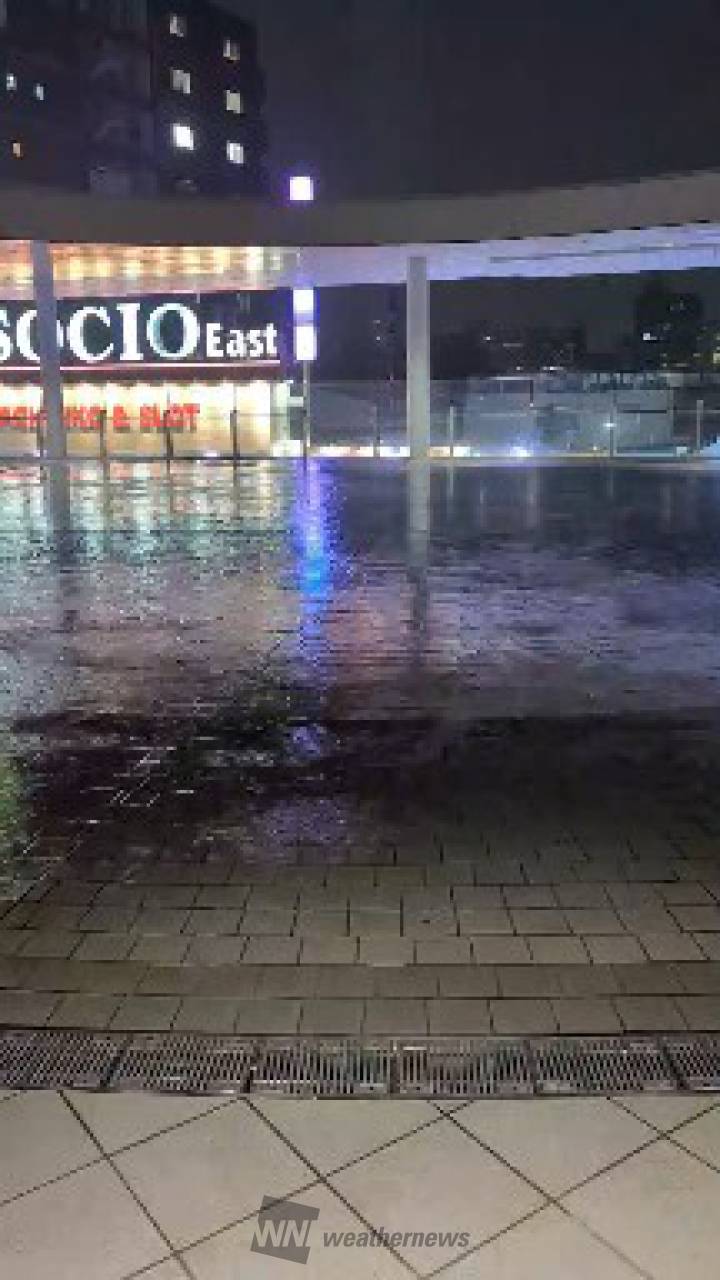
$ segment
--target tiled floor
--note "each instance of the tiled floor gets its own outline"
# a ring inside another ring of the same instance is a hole
[[[720,1100],[713,1097],[665,1096],[440,1104],[406,1101],[193,1100],[134,1094],[8,1094],[0,1100],[0,1274],[8,1280],[272,1280],[300,1275],[319,1280],[445,1276],[450,1280],[691,1280],[715,1276],[720,1245]],[[306,1238],[276,1238],[278,1248],[301,1244],[310,1250],[305,1264],[254,1249],[259,1212],[265,1198],[304,1207],[313,1218]]]

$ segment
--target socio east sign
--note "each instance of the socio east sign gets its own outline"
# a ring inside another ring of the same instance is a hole
[[[292,320],[289,295],[277,292],[194,296],[153,296],[140,299],[65,301],[58,303],[58,340],[62,365],[65,369],[126,371],[166,368],[210,369],[223,366],[268,369],[278,367],[291,357]],[[28,371],[39,365],[36,308],[9,303],[0,305],[0,371]]]

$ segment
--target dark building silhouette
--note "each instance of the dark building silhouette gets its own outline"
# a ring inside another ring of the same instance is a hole
[[[265,185],[264,79],[259,66],[254,26],[204,0],[0,0],[0,181],[45,185],[117,195],[177,192],[238,195],[263,192]]]

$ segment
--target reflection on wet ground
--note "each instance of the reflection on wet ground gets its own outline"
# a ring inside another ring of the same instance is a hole
[[[311,1029],[327,1032],[433,1028],[433,1009],[451,1031],[503,1029],[492,1000],[519,1015],[530,996],[540,1031],[577,997],[565,970],[580,964],[595,972],[581,998],[608,1031],[650,1019],[720,1025],[720,986],[711,986],[720,952],[720,875],[716,866],[720,601],[720,472],[590,466],[411,469],[395,464],[263,462],[233,467],[204,465],[79,467],[43,478],[36,468],[8,467],[0,480],[0,828],[3,839],[0,1022],[59,1019],[142,1027],[212,1016],[242,1029],[237,1007],[252,1004],[253,1031]],[[543,978],[505,983],[511,966],[543,966]],[[373,1024],[373,1004],[396,1003]],[[626,991],[636,969],[645,987]]]

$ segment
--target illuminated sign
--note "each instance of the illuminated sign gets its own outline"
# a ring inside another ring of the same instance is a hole
[[[156,297],[133,300],[93,300],[80,303],[60,302],[58,309],[58,342],[64,369],[141,369],[170,367],[209,368],[216,366],[279,367],[286,354],[289,298],[277,293],[219,294],[206,297]],[[26,370],[39,365],[36,308],[7,304],[0,306],[0,369]]]

